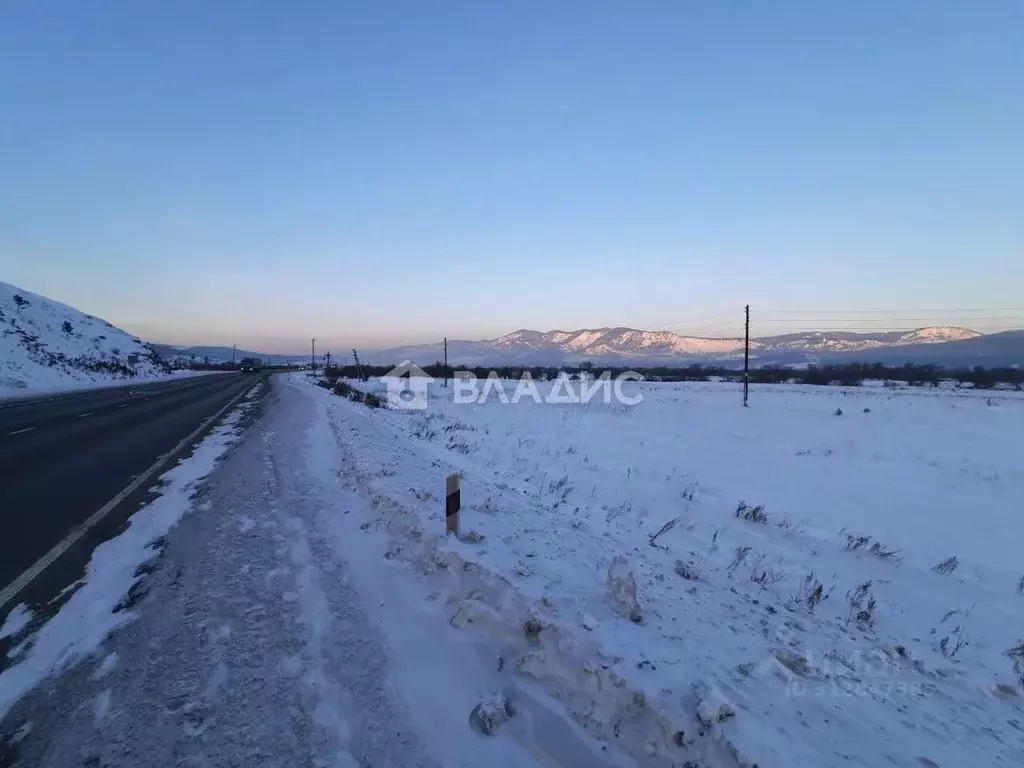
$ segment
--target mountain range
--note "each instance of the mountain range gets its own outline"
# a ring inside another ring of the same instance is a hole
[[[712,365],[740,365],[745,345],[743,338],[709,338],[681,335],[668,331],[649,331],[619,327],[546,332],[524,329],[488,340],[449,340],[447,357],[451,365],[473,366],[506,365],[574,365],[586,360],[599,364],[634,366],[705,364]],[[860,332],[838,331],[810,331],[752,338],[750,344],[752,365],[858,362],[913,363],[957,367],[980,365],[991,367],[1024,364],[1024,331],[983,334],[965,327],[931,326],[908,331]],[[154,348],[166,359],[187,360],[193,353],[197,360],[228,361],[246,356],[259,356],[272,365],[309,361],[309,354],[292,355],[270,354],[220,347],[173,347],[158,344]],[[384,349],[360,349],[360,358],[367,364],[388,365],[407,360],[426,365],[444,359],[443,342]]]
[[[606,365],[682,365],[696,363],[737,366],[742,360],[745,346],[743,338],[708,338],[680,335],[670,331],[648,331],[619,327],[545,332],[523,329],[494,339],[478,341],[448,341],[448,360],[453,365],[572,365],[586,360]],[[810,331],[752,338],[749,345],[753,365],[846,362],[928,363],[950,367],[969,365],[1003,366],[1024,364],[1024,332],[1014,331],[987,335],[960,327],[934,326],[907,331],[866,332],[830,331]],[[437,343],[368,351],[360,356],[370,363],[387,364],[407,359],[423,364],[443,359],[443,344]]]
[[[167,375],[168,363],[195,361],[223,362],[258,356],[269,364],[305,363],[309,354],[271,354],[222,346],[179,347],[147,343],[101,320],[62,303],[0,282],[0,393],[95,384],[121,378],[153,378]],[[523,329],[495,338],[476,341],[458,340],[448,341],[448,361],[455,366],[539,365],[572,366],[588,360],[595,364],[634,367],[695,364],[741,366],[745,341],[740,338],[710,338],[682,335],[669,331],[618,327],[545,332]],[[752,365],[798,365],[810,363],[866,362],[932,364],[947,367],[995,367],[1024,365],[1024,330],[987,334],[960,327],[930,326],[908,331],[868,332],[810,331],[752,338],[749,345]],[[386,349],[360,349],[360,359],[369,364],[390,365],[406,360],[427,365],[444,359],[444,346],[441,342]],[[338,360],[348,350],[335,350]]]

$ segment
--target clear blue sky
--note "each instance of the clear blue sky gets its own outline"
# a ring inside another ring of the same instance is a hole
[[[1024,2],[919,0],[839,2],[538,2],[340,2],[7,0],[0,7],[0,279],[63,300],[155,340],[304,350],[311,335],[338,344],[380,345],[448,337],[481,339],[525,326],[542,330],[617,325],[709,333],[738,331],[741,307],[784,309],[898,309],[873,321],[899,326],[912,309],[983,309],[974,325],[1024,325],[993,310],[1024,306]],[[927,315],[928,322],[960,321],[957,312]],[[795,325],[820,326],[824,320],[811,311]]]

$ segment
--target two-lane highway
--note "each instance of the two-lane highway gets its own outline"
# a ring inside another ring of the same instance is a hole
[[[263,377],[228,373],[37,399],[0,402],[0,591],[12,583],[115,497],[210,418]]]

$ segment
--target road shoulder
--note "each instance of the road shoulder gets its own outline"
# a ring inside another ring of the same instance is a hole
[[[146,576],[165,545],[166,535],[186,512],[194,509],[206,476],[214,471],[224,454],[248,433],[268,401],[254,390],[231,411],[169,459],[161,474],[132,494],[17,596],[15,605],[8,604],[0,633],[0,718],[7,745],[18,729],[10,724],[18,720],[19,698],[42,680],[47,682],[21,702],[26,705],[43,690],[51,696],[63,697],[65,682],[77,674],[74,664],[95,651],[107,634],[133,619],[133,609],[146,590]],[[54,668],[72,671],[50,678]],[[12,625],[11,615],[29,618]]]

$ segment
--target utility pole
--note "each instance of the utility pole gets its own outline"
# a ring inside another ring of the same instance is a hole
[[[743,407],[748,407],[749,373],[749,338],[750,316],[749,304],[745,306],[745,335],[744,358],[743,402]]]
[[[326,354],[326,360],[325,373],[330,367],[330,362],[331,354],[329,350]]]
[[[233,345],[232,352],[232,366],[234,367],[235,363],[235,359],[236,355],[237,345]]]
[[[448,388],[448,368],[447,345],[447,339],[445,336],[444,341],[444,387]]]
[[[315,358],[315,342],[316,340],[314,336],[311,341],[311,368],[314,373],[316,371]]]
[[[353,349],[353,354],[356,368],[357,376],[358,380],[363,381],[363,372],[361,366],[359,362],[357,350]]]

